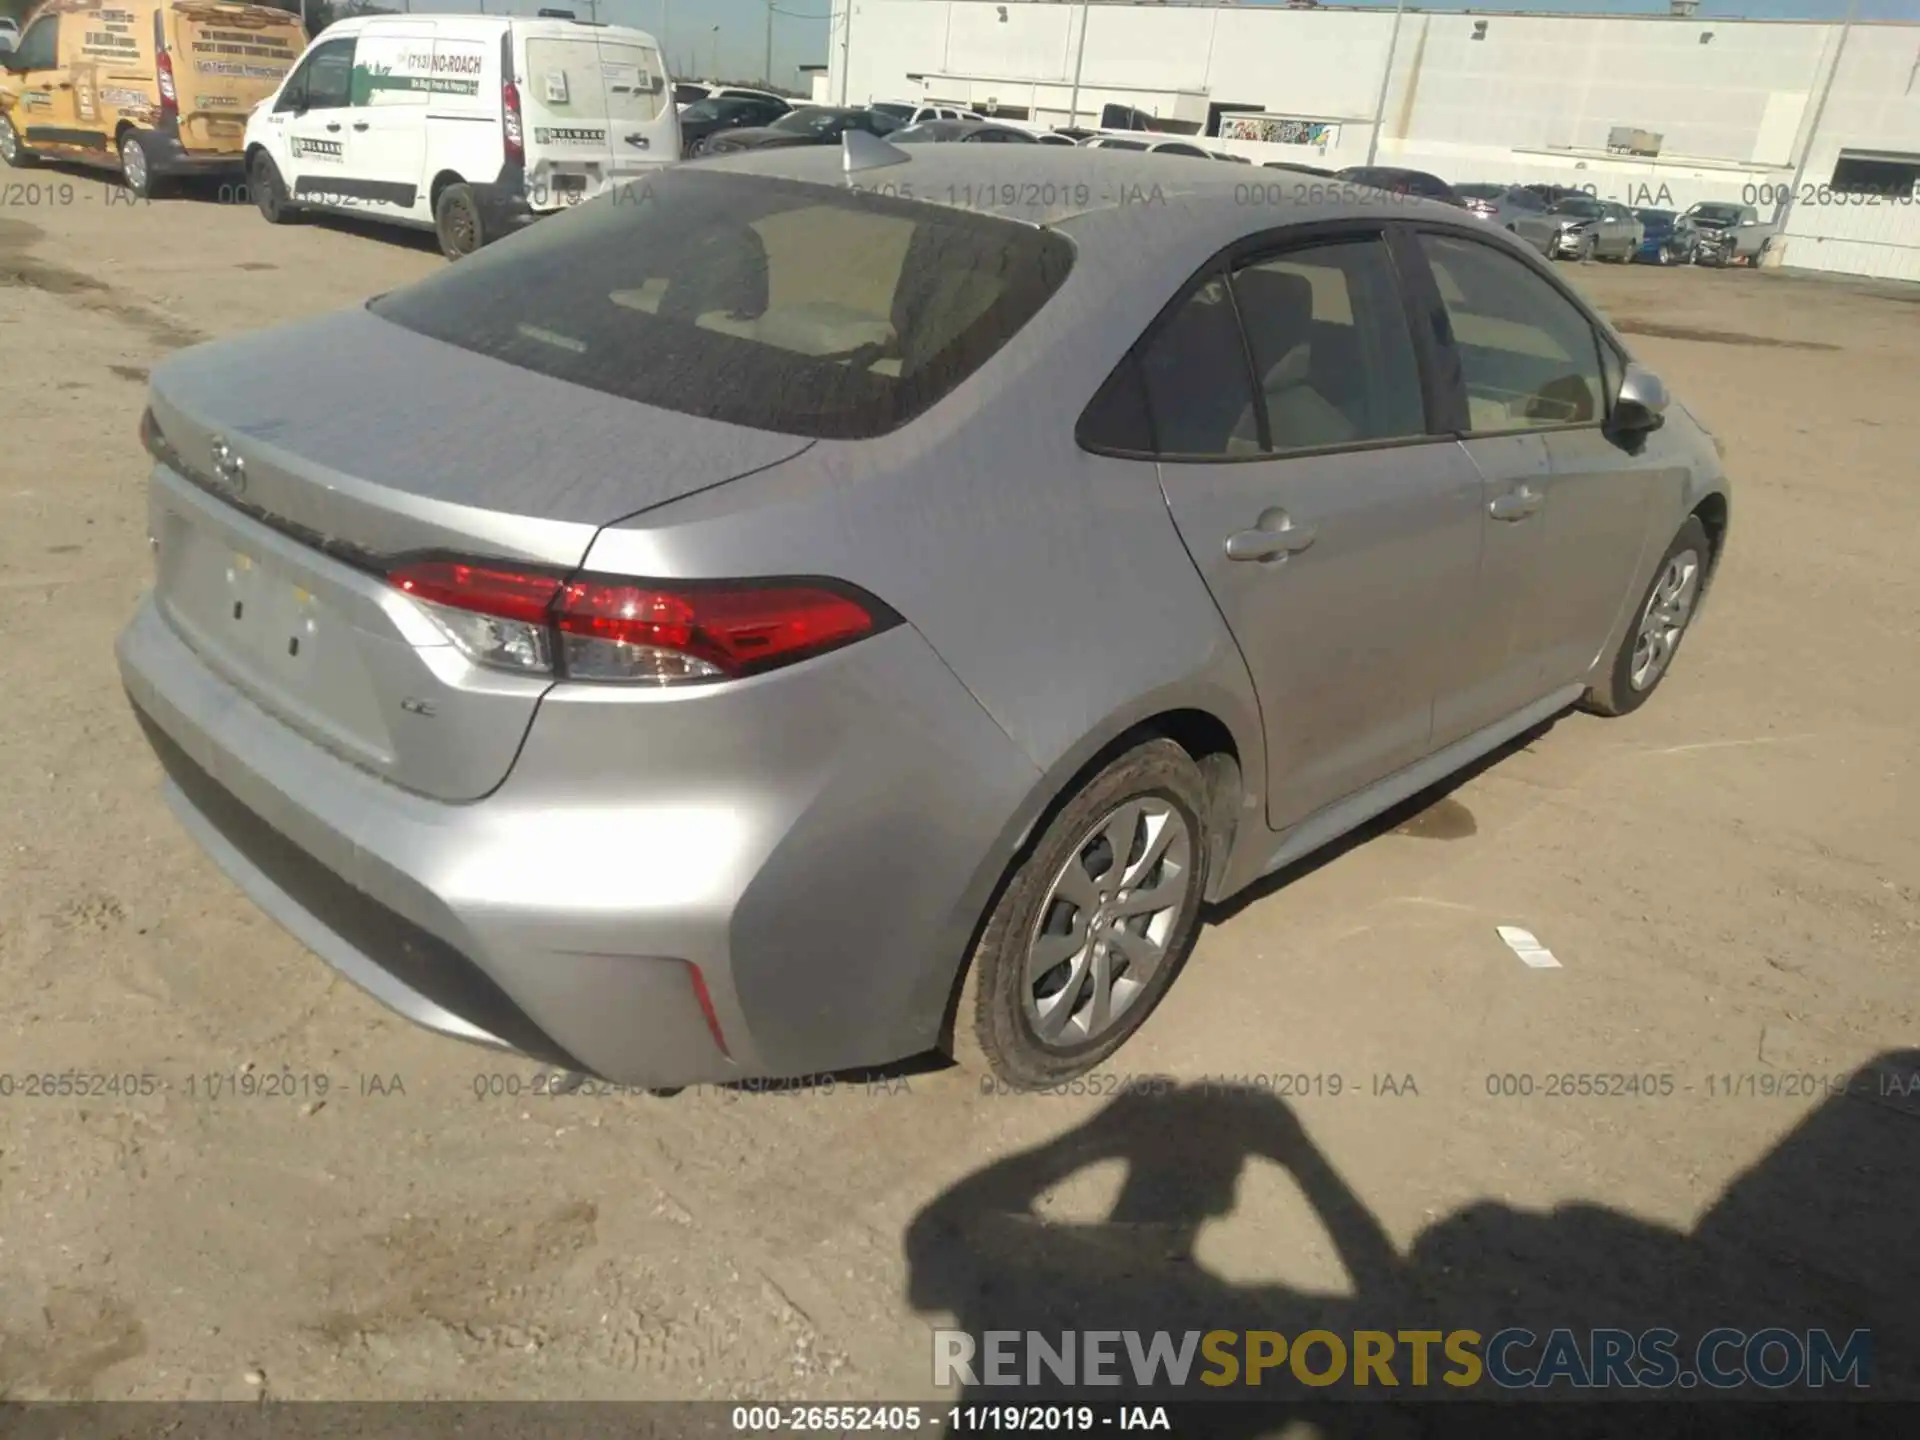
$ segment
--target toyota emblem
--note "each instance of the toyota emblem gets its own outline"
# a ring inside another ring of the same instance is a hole
[[[244,459],[238,455],[223,437],[215,437],[211,447],[211,456],[214,479],[219,488],[234,496],[242,495],[246,488],[246,468]]]

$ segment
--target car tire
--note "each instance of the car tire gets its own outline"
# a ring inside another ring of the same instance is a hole
[[[173,183],[154,168],[154,146],[141,131],[128,131],[121,138],[121,180],[134,200],[158,200],[173,190]]]
[[[140,200],[150,200],[164,195],[168,187],[166,179],[156,171],[153,151],[146,138],[140,131],[128,130],[121,138],[119,146],[123,184],[130,194]]]
[[[484,246],[488,238],[485,234],[478,200],[471,187],[465,183],[450,184],[439,196],[434,205],[435,230],[443,254],[449,261],[456,261]]]
[[[1201,818],[1208,813],[1205,780],[1187,752],[1172,741],[1156,738],[1121,755],[1088,780],[1057,812],[1008,877],[972,951],[954,1015],[952,1055],[961,1065],[1018,1090],[1040,1089],[1085,1074],[1121,1046],[1156,1007],[1192,944],[1208,874],[1209,840]],[[1113,917],[1112,905],[1138,904],[1142,895],[1166,897],[1168,906]],[[1123,888],[1115,871],[1116,836],[1129,844]],[[1107,939],[1122,929],[1131,937],[1123,946]],[[1144,981],[1136,973],[1151,963]]]
[[[1583,264],[1594,261],[1597,254],[1597,241],[1595,237],[1590,236],[1580,244],[1575,257],[1576,261]]]
[[[1664,243],[1657,250],[1656,260],[1658,264],[1664,267],[1674,265],[1678,258],[1672,245]]]
[[[0,156],[11,169],[29,169],[37,165],[38,157],[24,145],[8,117],[0,116]]]
[[[281,225],[291,223],[300,218],[300,211],[289,195],[277,166],[270,155],[263,150],[256,155],[246,172],[249,192],[263,218],[270,224]]]
[[[1643,596],[1633,611],[1633,617],[1603,681],[1589,688],[1579,705],[1587,712],[1610,717],[1629,714],[1646,702],[1666,676],[1690,626],[1712,567],[1713,553],[1710,539],[1699,516],[1689,516],[1665,551]]]

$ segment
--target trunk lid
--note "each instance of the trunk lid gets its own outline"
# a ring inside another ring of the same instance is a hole
[[[181,141],[189,151],[239,154],[244,148],[245,123],[253,108],[273,93],[306,47],[305,33],[299,17],[284,10],[252,5],[217,3],[207,0],[180,0],[171,7],[173,32],[168,49],[173,61]]]
[[[548,680],[471,665],[417,604],[383,582],[383,563],[404,554],[435,550],[572,569],[603,524],[800,454],[809,441],[660,410],[545,378],[408,332],[360,310],[183,352],[155,369],[150,400],[155,422],[179,463],[155,467],[150,493],[150,530],[157,544],[156,605],[182,638],[255,703],[335,753],[403,787],[446,800],[479,799],[505,778]]]

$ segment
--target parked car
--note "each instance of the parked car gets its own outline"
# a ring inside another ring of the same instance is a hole
[[[1683,263],[1690,257],[1690,227],[1677,227],[1678,216],[1675,211],[1652,208],[1639,208],[1633,212],[1642,224],[1642,240],[1633,257],[1634,261],[1664,265]]]
[[[764,127],[725,130],[709,138],[701,154],[717,155],[753,149],[839,144],[848,129],[884,136],[900,128],[895,116],[865,107],[800,106]]]
[[[691,105],[706,99],[749,99],[765,101],[777,101],[788,109],[793,108],[786,98],[771,91],[752,87],[726,85],[695,81],[681,81],[674,84],[672,88],[676,109],[682,112]]]
[[[1600,259],[1622,262],[1630,260],[1640,247],[1644,227],[1631,211],[1617,203],[1580,194],[1563,198],[1550,207],[1545,218],[1553,227],[1547,253],[1552,258],[1566,258],[1582,261]]]
[[[1228,157],[1221,153],[1209,150],[1189,140],[1174,138],[1153,139],[1144,134],[1119,135],[1104,133],[1097,133],[1078,142],[1080,146],[1091,149],[1131,151],[1193,158],[1224,159]]]
[[[973,110],[951,105],[888,101],[872,102],[868,108],[890,115],[898,120],[902,128],[934,120],[949,120],[981,121],[991,118]]]
[[[144,422],[157,579],[117,643],[120,672],[185,826],[250,897],[349,978],[421,1025],[624,1083],[650,1086],[824,1073],[949,1046],[1015,1086],[1048,1086],[1100,1064],[1152,1011],[1177,973],[1200,913],[1575,704],[1621,715],[1654,695],[1695,617],[1725,541],[1728,495],[1716,444],[1546,262],[1457,208],[1423,202],[1236,205],[1237,171],[1043,147],[899,146],[884,190],[845,183],[871,161],[850,144],[665,168],[642,206],[605,198],[362,305],[179,352],[154,367]],[[1121,197],[1156,185],[1183,202],[1164,224]],[[1552,467],[1508,437],[1548,435]]]
[[[764,128],[783,118],[794,109],[786,101],[775,97],[714,97],[696,101],[678,114],[683,158],[692,158],[704,153],[712,138],[726,131]]]
[[[1491,224],[1520,235],[1543,254],[1548,252],[1547,239],[1556,231],[1554,227],[1540,223],[1548,209],[1547,205],[1531,192],[1517,185],[1477,182],[1455,186],[1455,191],[1468,211]]]
[[[63,6],[40,8],[11,49],[0,50],[0,158],[17,170],[44,158],[117,170],[130,193],[143,198],[162,194],[176,178],[191,175],[241,176],[248,112],[273,91],[299,56],[306,39],[298,16],[281,9],[241,4],[220,8],[161,0],[122,0],[112,30],[100,29],[102,11]],[[103,61],[101,50],[118,48],[122,37],[139,52]],[[249,56],[245,66],[229,62],[239,35]]]
[[[948,120],[927,120],[892,131],[887,138],[895,144],[940,143],[1036,143],[1037,137],[1028,131],[982,121]]]
[[[1463,206],[1461,199],[1447,182],[1426,172],[1396,167],[1362,166],[1344,168],[1334,173],[1337,178],[1399,194],[1431,199],[1457,206]]]
[[[1699,202],[1689,207],[1681,217],[1681,222],[1695,233],[1696,249],[1701,238],[1724,240],[1727,244],[1713,248],[1726,248],[1726,261],[1757,265],[1778,226],[1762,222],[1754,206],[1724,202]]]
[[[1056,146],[1074,146],[1077,142],[1073,136],[1057,131],[1043,130],[1034,133],[1033,137],[1037,143]]]
[[[421,13],[352,17],[329,26],[246,125],[249,189],[264,218],[282,224],[309,210],[339,211],[434,231],[447,258],[458,259],[541,216],[650,176],[680,157],[679,131],[658,46],[649,34],[631,28],[555,19]]]
[[[1549,207],[1563,199],[1584,197],[1597,199],[1594,189],[1543,183],[1529,183],[1520,187],[1543,201]]]

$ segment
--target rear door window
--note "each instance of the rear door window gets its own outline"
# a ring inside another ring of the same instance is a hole
[[[1256,405],[1246,351],[1227,277],[1216,276],[1203,282],[1159,328],[1140,355],[1139,362],[1156,449],[1163,456],[1201,459],[1252,456],[1262,453]]]
[[[1232,282],[1267,418],[1269,448],[1277,452],[1423,437],[1426,423],[1419,367],[1394,267],[1382,239],[1370,236],[1299,247],[1238,269]]]
[[[1064,281],[1073,260],[1070,242],[1051,232],[992,217],[861,192],[689,168],[667,167],[640,188],[621,189],[371,303],[373,313],[421,334],[545,375],[667,409],[784,433],[839,438],[877,436],[905,423],[959,385],[1028,322]]]

